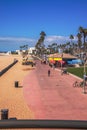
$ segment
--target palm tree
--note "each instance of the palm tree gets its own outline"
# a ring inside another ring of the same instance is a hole
[[[86,44],[85,39],[87,35],[87,29],[84,28],[80,26],[79,28],[79,32],[80,32],[83,38],[84,49],[86,52]]]
[[[80,26],[79,28],[79,32],[80,32],[83,38],[84,50],[85,53],[86,51],[86,44],[85,40],[87,35],[87,29],[84,29],[84,28]],[[84,75],[86,73],[85,62],[84,63]],[[84,58],[86,58],[85,56]],[[84,87],[85,89],[85,86]]]
[[[70,42],[68,42],[66,43],[67,51],[69,54],[70,46]]]
[[[71,33],[70,37],[71,41],[71,45],[72,43],[72,39],[73,41],[74,37]]]
[[[25,45],[20,46],[20,49],[22,57],[26,56],[28,53],[28,45],[27,44]],[[25,52],[22,51],[25,50]]]
[[[75,37],[71,34],[69,38],[71,39],[71,47],[72,45],[71,50],[71,54],[73,54],[74,50],[74,43],[73,45],[72,41],[74,38]]]
[[[78,41],[79,53],[81,53],[81,49],[82,43],[81,39],[82,37],[81,33],[78,33],[77,35]]]
[[[43,47],[44,45],[44,41],[46,34],[44,31],[41,31],[40,36],[40,43]]]
[[[45,49],[44,40],[46,35],[44,31],[41,31],[40,36],[40,37],[37,42],[35,46],[37,50],[37,53],[42,56],[42,55],[45,51]]]
[[[57,43],[52,43],[51,45],[51,49],[53,53],[54,53],[58,52],[58,48]]]
[[[40,35],[44,37],[46,36],[46,33],[43,31],[41,31]]]

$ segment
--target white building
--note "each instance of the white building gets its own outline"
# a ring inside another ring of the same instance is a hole
[[[28,53],[31,54],[35,51],[35,47],[31,47],[27,50],[29,50]]]
[[[21,55],[21,54],[20,50],[17,50],[15,51],[19,54],[17,55]]]
[[[35,52],[35,47],[32,47],[28,48],[28,54],[32,54],[33,52],[34,50]],[[20,55],[21,55],[21,51],[20,50],[16,50],[16,52]],[[25,52],[25,50],[22,50],[22,52]]]

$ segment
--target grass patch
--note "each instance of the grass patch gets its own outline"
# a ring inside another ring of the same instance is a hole
[[[70,67],[69,69],[68,67],[68,72],[77,76],[81,78],[83,78],[84,72],[84,67],[74,68],[76,67]],[[87,66],[86,68],[86,76],[87,74]]]

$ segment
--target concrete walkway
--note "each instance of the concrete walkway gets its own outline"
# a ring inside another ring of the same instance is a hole
[[[41,64],[40,61],[37,61],[36,69],[31,71],[25,78],[23,84],[23,91],[24,97],[28,106],[34,113],[35,118],[38,119],[58,119],[81,120],[87,120],[87,94],[83,94],[83,92],[82,88],[74,88],[73,85],[74,81],[79,80],[71,75],[61,75],[61,72],[53,69],[48,66],[49,65]],[[51,71],[51,75],[49,78],[47,74],[48,69],[52,70]]]

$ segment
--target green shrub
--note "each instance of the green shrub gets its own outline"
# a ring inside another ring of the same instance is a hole
[[[68,72],[77,76],[81,78],[83,78],[84,72],[84,67],[74,68],[76,67],[70,67],[69,69],[68,67]],[[87,73],[87,67],[85,69],[86,71],[86,75]]]

